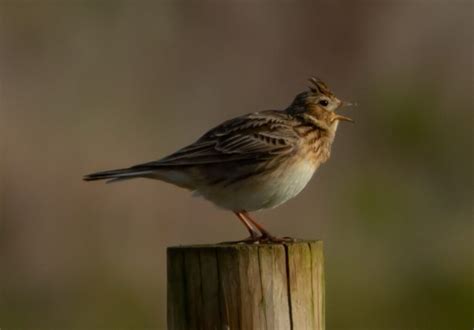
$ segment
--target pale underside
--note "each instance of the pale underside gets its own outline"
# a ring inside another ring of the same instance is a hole
[[[264,173],[260,176],[250,178],[235,182],[229,185],[213,185],[215,186],[204,185],[198,186],[195,191],[195,195],[201,196],[211,201],[218,206],[225,209],[237,211],[255,211],[269,208],[273,208],[285,202],[299,194],[305,187],[308,183],[316,170],[316,166],[310,161],[302,160],[298,162],[287,161],[279,167],[268,173]]]

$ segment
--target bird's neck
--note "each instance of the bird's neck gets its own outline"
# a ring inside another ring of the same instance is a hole
[[[323,129],[318,125],[304,121],[301,125],[296,127],[295,129],[302,140],[306,141],[302,144],[307,146],[306,152],[310,155],[313,160],[319,164],[324,163],[330,157],[331,147],[334,140],[337,127],[337,122],[329,126],[325,125]]]

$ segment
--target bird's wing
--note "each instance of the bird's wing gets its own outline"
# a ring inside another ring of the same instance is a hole
[[[157,161],[137,165],[131,168],[143,168],[203,165],[237,161],[260,161],[292,153],[297,146],[298,136],[292,127],[293,119],[284,112],[269,110],[249,114],[229,120],[209,131],[193,144],[183,148],[172,154]]]

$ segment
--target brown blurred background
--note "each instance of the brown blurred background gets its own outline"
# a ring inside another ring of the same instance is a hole
[[[256,215],[274,234],[325,240],[328,329],[467,329],[473,327],[473,272],[472,173],[473,1],[254,1],[42,1],[0,0],[0,328],[5,329],[61,328],[66,329],[163,329],[165,325],[166,275],[165,247],[180,244],[209,243],[242,238],[247,234],[233,215],[166,183],[138,180],[112,185],[82,182],[82,174],[157,159],[195,140],[207,129],[233,116],[262,109],[286,107],[295,94],[306,88],[306,79],[313,74],[325,79],[339,97],[360,103],[357,109],[347,111],[357,125],[341,125],[330,161],[322,167],[302,195],[277,209]]]

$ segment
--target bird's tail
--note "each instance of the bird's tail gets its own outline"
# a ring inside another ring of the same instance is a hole
[[[103,171],[90,174],[84,176],[82,180],[88,181],[103,180],[107,180],[106,183],[116,182],[141,177],[145,177],[154,172],[149,169],[125,168],[124,169],[120,169]]]

